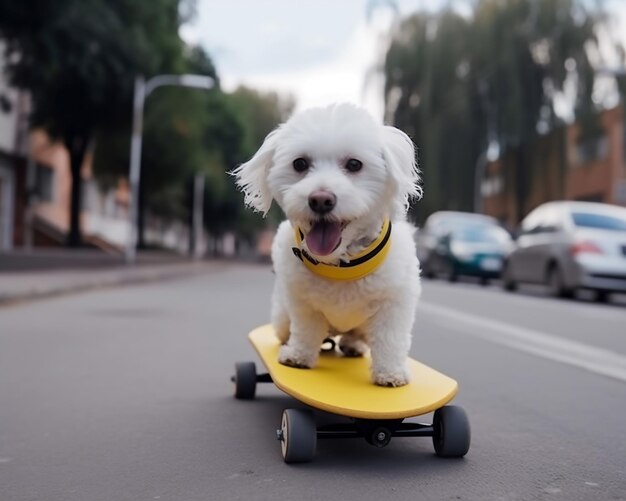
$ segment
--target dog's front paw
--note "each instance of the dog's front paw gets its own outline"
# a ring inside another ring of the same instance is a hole
[[[297,368],[311,368],[315,365],[316,359],[315,353],[312,357],[310,354],[305,353],[301,350],[298,350],[288,345],[282,345],[279,352],[278,362],[284,365]]]
[[[378,371],[372,373],[373,381],[376,385],[388,387],[398,387],[403,386],[409,383],[409,378],[408,371],[404,370],[403,371],[387,372]]]

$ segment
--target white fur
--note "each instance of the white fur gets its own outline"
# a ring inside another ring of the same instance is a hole
[[[329,334],[342,333],[340,348],[349,356],[361,356],[369,345],[372,359],[372,379],[377,385],[400,386],[408,382],[407,360],[417,302],[421,291],[418,262],[413,238],[414,229],[405,219],[410,198],[421,196],[413,143],[404,133],[393,127],[379,125],[363,110],[351,105],[344,104],[308,110],[294,116],[270,134],[254,157],[233,172],[245,195],[245,202],[256,210],[266,213],[275,199],[288,218],[278,229],[272,250],[276,280],[272,303],[272,323],[283,344],[279,356],[280,363],[309,368],[315,366],[322,342]],[[386,261],[370,275],[355,281],[337,281],[319,277],[308,270],[291,250],[295,246],[293,226],[299,226],[306,235],[317,216],[308,206],[308,196],[319,189],[333,192],[337,200],[336,207],[326,216],[345,223],[340,245],[328,256],[316,256],[303,244],[304,248],[318,260],[330,264],[349,259],[372,242],[378,235],[385,217],[392,220],[391,246]],[[304,173],[297,173],[292,162],[299,157],[307,158],[311,167]],[[351,158],[359,159],[364,165],[359,172],[348,172],[344,163]]]

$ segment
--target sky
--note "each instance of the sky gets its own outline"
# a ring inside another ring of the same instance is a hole
[[[338,102],[352,102],[366,107],[375,118],[382,120],[383,108],[382,90],[383,80],[373,75],[364,83],[366,73],[383,57],[385,42],[381,37],[393,20],[393,10],[388,7],[390,0],[299,0],[198,0],[198,16],[193,23],[184,27],[181,34],[187,42],[200,44],[208,50],[215,62],[224,89],[229,91],[243,84],[263,90],[272,90],[295,96],[297,110]],[[405,15],[421,8],[434,8],[440,5],[441,0],[396,0],[400,14]],[[368,21],[368,4],[378,4]]]
[[[295,96],[297,110],[343,101],[352,102],[367,108],[376,119],[383,120],[383,81],[381,76],[372,71],[383,58],[387,42],[385,36],[394,19],[393,10],[388,5],[396,3],[400,17],[404,17],[418,10],[436,10],[447,0],[197,0],[197,15],[193,22],[182,27],[181,35],[189,43],[202,45],[214,60],[224,89],[229,92],[242,84],[262,90],[272,90]],[[619,19],[626,20],[626,0],[607,0]],[[459,0],[451,2],[461,10],[468,2]]]

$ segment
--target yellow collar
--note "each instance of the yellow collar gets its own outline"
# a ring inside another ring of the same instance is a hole
[[[386,218],[379,235],[369,246],[346,262],[342,261],[337,265],[331,265],[317,261],[302,248],[302,243],[304,236],[302,232],[299,228],[295,228],[295,240],[297,246],[292,248],[295,256],[301,260],[308,269],[317,275],[330,279],[343,281],[360,279],[375,271],[384,261],[388,253],[391,243],[391,232],[392,226],[390,220]]]

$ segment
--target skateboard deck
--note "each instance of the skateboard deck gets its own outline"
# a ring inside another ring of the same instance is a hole
[[[249,339],[266,367],[275,385],[290,396],[312,407],[332,413],[354,418],[379,420],[386,419],[393,420],[417,416],[437,410],[453,399],[457,392],[458,386],[455,380],[413,359],[409,359],[408,363],[412,381],[407,385],[397,388],[382,387],[372,384],[370,376],[370,357],[348,358],[335,351],[321,353],[316,367],[312,369],[301,369],[284,366],[278,362],[280,342],[269,324],[250,331]]]

